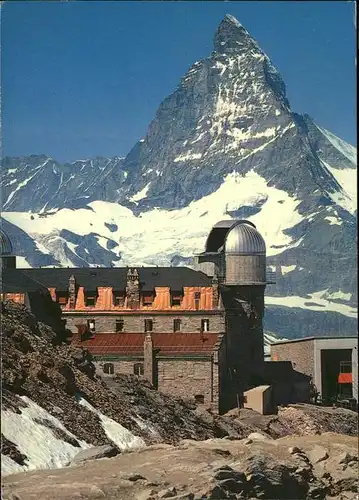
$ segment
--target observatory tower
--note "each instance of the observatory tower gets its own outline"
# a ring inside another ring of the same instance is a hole
[[[226,349],[227,369],[223,377],[223,384],[226,384],[227,404],[229,408],[239,404],[244,391],[263,383],[264,353],[263,328],[264,304],[264,293],[267,282],[266,273],[266,248],[265,241],[252,222],[244,220],[223,220],[214,225],[209,234],[206,242],[205,251],[195,257],[195,266],[197,270],[203,272],[218,282],[220,290],[220,307],[225,310],[226,320]]]

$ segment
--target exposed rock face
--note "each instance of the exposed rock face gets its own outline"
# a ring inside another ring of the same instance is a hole
[[[329,433],[321,436],[289,437],[274,440],[256,441],[249,445],[240,440],[234,441],[213,439],[202,442],[187,440],[176,446],[153,445],[144,450],[122,454],[110,459],[87,461],[81,466],[52,471],[39,471],[17,474],[3,479],[4,499],[17,498],[24,500],[69,500],[74,498],[124,500],[156,500],[164,498],[202,500],[251,498],[276,499],[355,499],[357,494],[357,461],[346,467],[338,462],[338,452],[352,453],[357,458],[357,439]],[[311,451],[318,446],[324,447],[327,455],[325,462],[310,461]],[[289,443],[301,449],[301,454],[290,454]]]
[[[114,184],[119,184],[125,177],[121,167],[123,159],[118,157],[110,158],[99,157],[62,164],[47,155],[33,155],[26,157],[4,158],[2,164],[6,172],[6,179],[2,180],[3,204],[3,209],[9,211],[29,211],[29,200],[31,200],[32,210],[38,212],[60,207],[76,208],[85,205],[89,202],[98,199],[110,199]],[[24,184],[14,193],[14,180],[18,181],[21,177]]]

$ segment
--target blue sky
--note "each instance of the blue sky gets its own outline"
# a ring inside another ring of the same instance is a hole
[[[298,2],[289,1],[267,2],[213,2],[209,1],[195,2],[19,2],[7,2],[2,8],[2,94],[3,155],[48,154],[61,161],[70,161],[97,156],[126,155],[136,141],[145,135],[148,126],[162,100],[175,90],[180,78],[194,62],[211,54],[214,31],[226,13],[234,15],[257,40],[284,78],[293,111],[310,114],[318,123],[352,144],[356,141],[355,35],[353,2],[338,1]]]

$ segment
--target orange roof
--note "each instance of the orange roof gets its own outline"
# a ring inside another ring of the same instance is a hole
[[[197,354],[211,354],[216,343],[219,339],[219,334],[215,333],[194,333],[173,332],[169,333],[152,333],[152,338],[154,349],[159,350],[159,354],[166,355]],[[143,346],[145,337],[145,333],[124,333],[97,333],[94,338],[82,341],[77,333],[72,338],[72,344],[77,347],[87,348],[92,355],[143,355]]]

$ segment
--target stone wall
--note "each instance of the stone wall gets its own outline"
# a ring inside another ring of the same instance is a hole
[[[224,332],[225,326],[224,314],[215,314],[211,313],[197,314],[174,314],[154,315],[149,314],[117,315],[110,314],[108,315],[93,315],[89,314],[73,315],[63,313],[63,316],[66,320],[66,327],[74,333],[77,333],[77,324],[86,324],[89,319],[95,320],[96,333],[108,333],[115,332],[116,328],[116,320],[120,319],[124,319],[124,332],[137,333],[144,332],[144,325],[145,319],[153,319],[153,332],[165,333],[169,333],[173,332],[173,327],[174,319],[181,318],[181,331],[189,333],[200,332],[202,319],[209,319],[209,332]]]
[[[93,361],[96,367],[96,371],[98,375],[105,377],[111,377],[117,374],[134,375],[134,365],[137,363],[143,363],[143,359],[139,359],[137,360],[99,360]],[[103,370],[103,365],[106,363],[112,363],[114,366],[114,374],[106,374]],[[143,378],[144,376],[139,377]]]
[[[193,399],[197,396],[203,396],[205,404],[211,405],[213,399],[215,408],[218,400],[218,382],[215,380],[214,390],[212,390],[212,361],[209,356],[207,359],[200,360],[168,359],[158,359],[155,364],[156,378],[156,382],[158,390],[167,394],[180,397],[187,399],[189,398]],[[96,370],[99,376],[110,377],[117,374],[134,375],[134,365],[137,363],[144,363],[143,359],[133,360],[112,360],[99,360],[95,361]],[[112,363],[114,367],[114,374],[104,374],[103,367],[105,363]],[[144,378],[143,374],[140,378]]]
[[[294,369],[309,376],[314,376],[314,340],[305,340],[301,341],[296,341],[292,342],[275,344],[271,346],[271,357],[272,361],[291,361]]]
[[[159,359],[157,363],[158,377],[158,390],[164,393],[188,399],[197,396],[204,396],[204,403],[210,405],[213,399],[212,388],[212,363],[210,358],[202,360],[195,360],[173,359],[163,360]]]

